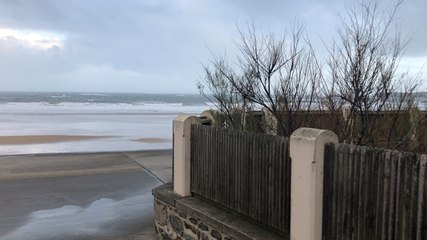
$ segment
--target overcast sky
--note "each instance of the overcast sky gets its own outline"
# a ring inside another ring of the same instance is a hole
[[[202,64],[209,63],[210,51],[221,53],[233,50],[233,39],[237,39],[236,24],[243,25],[249,18],[263,30],[281,33],[288,29],[295,19],[304,25],[316,49],[321,54],[325,52],[322,40],[327,43],[334,35],[339,22],[339,14],[343,12],[345,6],[354,2],[350,0],[302,0],[296,1],[282,0],[105,0],[0,0],[0,91],[64,91],[109,92],[174,93],[197,93],[195,85],[202,75]],[[400,10],[398,17],[404,35],[410,35],[411,39],[402,61],[402,68],[417,72],[427,61],[427,0],[407,0]],[[422,91],[427,89],[427,84],[423,83]],[[426,68],[422,78],[427,79]]]

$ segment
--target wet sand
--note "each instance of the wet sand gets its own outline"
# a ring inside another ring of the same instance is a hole
[[[0,136],[0,145],[22,145],[31,144],[54,143],[59,142],[76,141],[90,140],[108,138],[112,138],[115,136],[100,136],[78,135],[25,135],[23,136]]]
[[[162,138],[141,138],[137,139],[132,140],[134,141],[148,143],[164,143],[169,141],[168,139]]]
[[[0,232],[0,240],[19,239],[47,239],[126,239],[130,237],[134,239],[153,239],[154,235],[151,188],[171,179],[171,150],[159,151],[125,152],[85,154],[63,154],[0,156]]]

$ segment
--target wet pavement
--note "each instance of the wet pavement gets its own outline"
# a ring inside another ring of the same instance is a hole
[[[171,171],[171,151],[150,151],[145,152],[117,153],[39,155],[0,157],[0,240],[11,240],[20,239],[24,240],[76,239],[154,239],[153,207],[151,189],[170,179]]]

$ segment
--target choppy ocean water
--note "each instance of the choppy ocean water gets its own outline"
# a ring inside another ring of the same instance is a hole
[[[0,144],[0,154],[16,154],[66,152],[119,151],[158,149],[167,149],[172,147],[172,121],[178,114],[187,114],[198,115],[203,111],[211,107],[205,98],[197,94],[185,94],[181,95],[169,94],[125,94],[103,93],[36,93],[0,92],[0,136],[59,135],[73,135],[106,136],[104,138],[76,141],[17,145],[5,144]]]

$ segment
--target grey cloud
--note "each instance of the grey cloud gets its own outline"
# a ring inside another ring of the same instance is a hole
[[[426,12],[427,8],[427,1],[416,0],[418,1],[405,1],[402,7],[401,11],[399,15],[399,19],[402,23],[402,34],[410,40],[407,47],[407,54],[411,56],[427,56],[427,29],[425,25],[427,22],[427,16]]]
[[[232,51],[233,45],[232,39],[238,39],[235,27],[236,22],[240,24],[251,18],[265,30],[280,32],[289,27],[292,21],[296,19],[304,24],[316,48],[320,51],[324,51],[322,40],[328,41],[334,34],[338,19],[338,14],[345,4],[340,0],[318,1],[303,0],[301,1],[279,0],[257,1],[253,0],[221,1],[150,0],[144,1],[130,0],[126,1],[104,0],[57,0],[17,1],[0,0],[0,27],[56,32],[66,36],[64,48],[41,53],[36,53],[18,46],[10,50],[2,50],[1,44],[7,44],[0,41],[0,70],[8,83],[9,89],[24,88],[34,82],[43,82],[39,85],[65,91],[72,86],[73,90],[78,90],[78,85],[84,81],[76,79],[76,84],[71,83],[73,77],[82,78],[82,69],[95,66],[108,66],[111,78],[128,77],[133,84],[127,88],[134,91],[138,84],[136,78],[141,77],[141,86],[149,91],[182,92],[196,92],[195,83],[202,71],[200,63],[207,63],[210,56],[208,48],[215,52]],[[404,30],[413,33],[414,38],[408,46],[407,55],[427,56],[426,31],[422,23],[426,22],[426,17],[421,11],[427,7],[423,0],[406,2],[401,12]],[[105,75],[83,80],[94,89],[106,82],[114,90],[114,83],[123,91],[128,90],[123,84],[124,79],[110,79]],[[136,73],[131,77],[124,73]],[[82,84],[81,91],[86,88]]]

